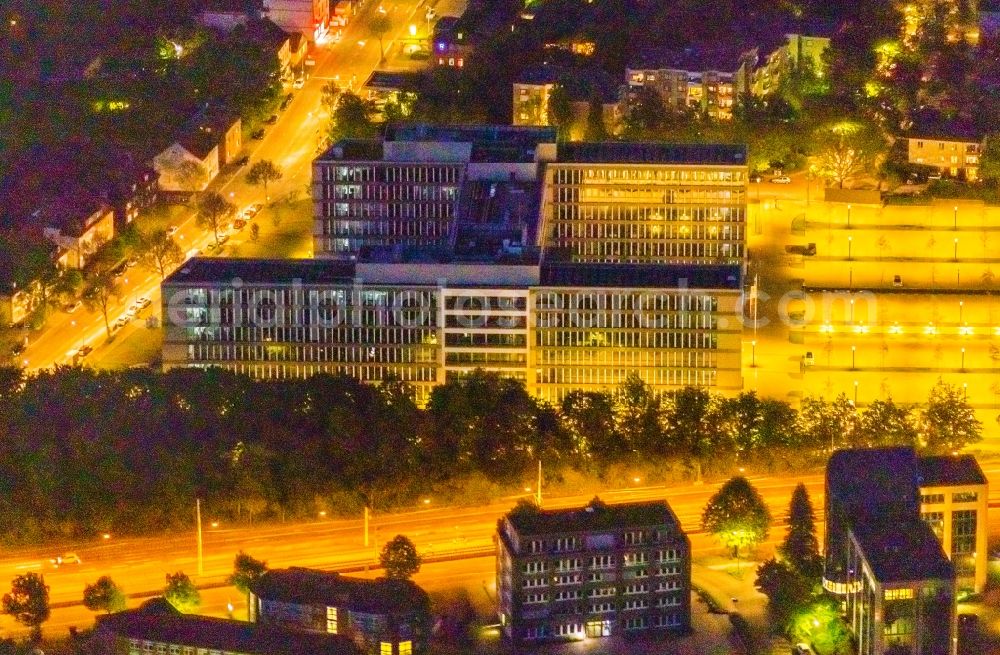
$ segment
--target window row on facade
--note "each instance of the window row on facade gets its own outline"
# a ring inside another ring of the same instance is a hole
[[[399,165],[373,163],[361,165],[340,165],[318,164],[316,178],[323,183],[342,182],[368,183],[373,182],[435,184],[458,184],[464,179],[464,165],[422,165],[418,163],[410,163]]]
[[[344,237],[375,236],[402,237],[447,237],[451,225],[450,221],[437,220],[435,216],[430,219],[391,220],[387,219],[341,220],[327,221],[323,223],[323,234]]]
[[[318,219],[349,217],[364,219],[431,219],[441,222],[452,219],[455,214],[455,202],[445,202],[416,201],[408,202],[331,202],[317,201]]]
[[[553,169],[553,182],[558,185],[578,185],[598,182],[605,183],[633,183],[637,182],[650,183],[714,183],[741,184],[748,180],[744,170],[719,169],[715,170],[644,166],[620,166],[610,165],[595,167],[568,167],[555,165]]]
[[[583,263],[642,263],[675,264],[691,263],[695,261],[711,264],[736,264],[741,263],[744,249],[741,242],[728,242],[656,241],[611,241],[603,239],[582,240],[562,239],[554,239],[552,245],[570,249],[572,254],[572,261]]]
[[[536,377],[536,382],[541,385],[572,385],[560,391],[565,393],[589,386],[598,386],[604,388],[620,385],[632,374],[638,374],[647,384],[654,385],[683,386],[715,386],[718,372],[714,369],[684,368],[664,368],[652,367],[648,368],[614,367],[596,368],[587,366],[544,366],[539,368]],[[557,393],[561,390],[553,389],[548,393]]]
[[[397,184],[335,184],[320,186],[320,193],[313,199],[318,200],[353,200],[403,202],[420,201],[439,201],[454,202],[458,196],[458,187],[451,185],[433,185],[423,184],[419,185]]]
[[[213,344],[199,343],[188,345],[188,358],[192,361],[244,361],[267,362],[312,362],[361,363],[377,362],[379,364],[432,364],[438,361],[438,349],[431,347],[412,347],[380,346],[367,345],[329,346],[277,344]]]
[[[562,223],[602,224],[607,223],[640,224],[647,222],[661,222],[665,224],[676,222],[693,225],[701,223],[745,223],[746,216],[743,206],[735,202],[730,205],[707,204],[702,206],[682,206],[627,204],[583,205],[564,203],[552,205],[551,219],[557,224]]]
[[[551,352],[565,352],[568,357],[575,357],[572,352],[599,352],[603,349],[619,349],[623,348],[656,349],[686,348],[695,349],[718,349],[718,336],[712,333],[649,330],[643,331],[609,331],[550,329],[538,329],[535,334],[535,344],[543,349],[555,348],[568,350],[555,350]]]

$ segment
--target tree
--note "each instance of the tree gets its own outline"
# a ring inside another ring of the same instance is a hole
[[[756,545],[766,539],[771,521],[771,515],[761,496],[745,477],[739,475],[727,481],[710,499],[702,512],[702,528],[714,535],[728,548],[732,549],[733,557],[739,559],[739,548]]]
[[[791,567],[804,578],[814,583],[821,577],[823,564],[820,555],[815,529],[815,518],[812,503],[804,484],[800,483],[795,488],[790,502],[788,520],[788,531],[783,542],[778,548],[778,552]]]
[[[178,162],[174,169],[174,173],[178,181],[184,190],[192,192],[200,190],[207,181],[207,173],[204,166],[200,163],[192,160],[185,159]]]
[[[227,219],[235,213],[235,206],[217,192],[206,193],[199,201],[197,209],[196,220],[198,226],[213,231],[216,246],[219,246],[219,231]]]
[[[1000,179],[1000,134],[995,133],[987,135],[984,142],[984,147],[980,159],[979,175],[985,180],[995,181]]]
[[[768,609],[774,624],[784,626],[790,617],[808,601],[813,586],[786,562],[779,561],[771,557],[758,565],[755,587],[768,597]]]
[[[178,572],[174,574],[166,574],[166,586],[163,593],[164,599],[180,612],[189,613],[197,609],[201,603],[200,593],[190,578],[184,572]]]
[[[889,446],[914,446],[917,439],[917,431],[909,408],[897,406],[889,396],[885,401],[876,399],[863,410],[858,422],[858,435],[853,444],[858,446],[871,448]]]
[[[380,63],[385,60],[385,53],[383,45],[383,38],[392,29],[392,23],[387,14],[383,11],[378,11],[371,19],[369,23],[369,32],[379,40],[380,56]]]
[[[108,613],[118,612],[126,609],[126,598],[121,588],[108,576],[101,576],[96,582],[85,586],[83,596],[83,603],[86,608],[92,611],[104,611]]]
[[[603,103],[599,95],[595,94],[590,97],[584,139],[591,142],[598,142],[607,140],[608,136],[608,131],[604,119],[604,112]]]
[[[184,254],[177,242],[163,229],[140,235],[140,253],[139,258],[145,267],[158,274],[161,280],[178,264],[184,260]]]
[[[842,189],[846,181],[868,172],[876,170],[885,154],[887,144],[877,127],[865,123],[848,121],[841,121],[836,123],[822,127],[814,133],[817,160],[821,174],[829,178]]]
[[[547,112],[550,124],[557,128],[558,139],[562,141],[569,139],[569,131],[573,118],[573,112],[568,92],[563,84],[555,84],[549,94]]]
[[[261,160],[254,163],[249,169],[245,177],[247,183],[253,186],[258,186],[262,185],[265,193],[265,201],[269,200],[267,189],[268,184],[282,179],[282,172],[271,160]]]
[[[858,420],[855,407],[845,394],[841,393],[831,402],[827,402],[823,398],[807,397],[803,399],[798,416],[799,428],[809,445],[818,450],[831,452],[838,447],[852,443],[857,427]]]
[[[112,338],[109,317],[112,301],[120,296],[120,286],[117,280],[110,271],[96,271],[87,278],[83,295],[83,302],[90,309],[100,311],[104,322],[108,339]]]
[[[234,562],[233,573],[227,578],[227,582],[235,587],[236,589],[249,597],[253,586],[268,569],[266,562],[254,558],[241,550],[235,557]]]
[[[820,597],[800,607],[787,622],[787,634],[794,643],[809,643],[818,655],[847,655],[851,650],[851,633],[840,613],[839,603],[828,597]]]
[[[924,449],[930,453],[945,454],[962,449],[966,446],[980,441],[982,437],[982,424],[976,417],[973,410],[957,387],[948,384],[939,379],[930,392],[927,405],[921,414],[921,423],[923,435],[925,440]]]
[[[673,400],[663,418],[666,440],[671,446],[681,448],[685,458],[695,470],[695,480],[701,481],[703,464],[712,454],[719,454],[725,447],[714,402],[708,391],[703,388],[689,386],[681,389],[674,394]]]
[[[352,92],[342,92],[337,99],[336,107],[331,116],[330,135],[332,141],[338,141],[342,139],[362,139],[374,137],[378,132],[374,119],[377,109],[372,101],[364,100]]]
[[[13,577],[10,593],[4,595],[2,599],[3,612],[11,616],[19,623],[30,628],[33,641],[38,641],[41,636],[41,625],[48,620],[50,615],[49,596],[49,587],[45,584],[43,575],[32,572]]]
[[[398,535],[385,544],[381,551],[379,559],[381,565],[389,579],[407,580],[420,570],[422,559],[417,552],[416,547],[410,539],[403,535]]]

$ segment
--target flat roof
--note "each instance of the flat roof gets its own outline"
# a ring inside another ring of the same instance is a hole
[[[559,262],[544,261],[541,272],[541,286],[569,287],[602,287],[688,289],[725,289],[738,290],[740,286],[740,267],[736,265],[710,265],[702,266],[643,264],[614,264]]]
[[[747,166],[747,149],[745,145],[716,144],[676,144],[645,142],[576,142],[570,143],[564,142],[557,145],[557,163],[618,163]]]
[[[386,130],[386,141],[462,142],[476,144],[499,143],[556,143],[556,129],[552,127],[497,125],[434,125],[418,123],[416,124],[397,124],[389,126]]]
[[[164,285],[183,285],[214,284],[232,282],[238,279],[243,283],[280,285],[290,283],[297,280],[304,284],[323,284],[348,282],[353,280],[355,268],[353,262],[329,259],[289,259],[211,258],[196,257],[189,260],[163,281]]]
[[[333,144],[317,157],[315,161],[381,161],[384,157],[384,151],[382,141],[378,139],[343,139]]]
[[[585,532],[607,530],[620,530],[632,527],[663,525],[673,529],[680,535],[684,534],[674,513],[666,501],[653,501],[617,504],[606,504],[595,498],[587,506],[577,509],[551,510],[526,508],[513,510],[505,516],[520,535],[534,535],[550,533]]]
[[[361,651],[350,638],[340,635],[295,631],[233,620],[149,610],[129,610],[97,617],[98,630],[105,630],[122,637],[250,655],[361,655]]]
[[[380,89],[386,89],[406,91],[415,91],[419,89],[421,83],[425,76],[422,71],[397,70],[374,70],[366,81],[363,86],[367,88]]]
[[[844,507],[851,523],[863,523],[869,521],[877,523],[889,522],[890,517],[918,516],[919,512],[917,485],[918,472],[916,455],[913,449],[908,447],[839,450],[832,455],[827,465],[826,477],[827,493]]]
[[[930,456],[918,458],[918,482],[921,487],[938,486],[987,485],[987,480],[980,466],[973,455],[959,455],[957,456]]]
[[[306,605],[340,606],[356,611],[381,614],[404,613],[427,608],[429,598],[424,590],[410,580],[393,580],[385,578],[369,579],[349,577],[336,573],[298,567],[266,571],[253,585],[253,593],[263,599]]]
[[[915,516],[907,520],[900,520],[877,522],[863,522],[850,527],[877,579],[880,583],[890,583],[942,579],[947,580],[955,578],[953,566],[944,553],[940,542],[926,522]]]

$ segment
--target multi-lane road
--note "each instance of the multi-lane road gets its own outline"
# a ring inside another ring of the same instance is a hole
[[[303,88],[292,90],[294,98],[272,126],[267,127],[263,139],[246,141],[243,154],[249,157],[248,166],[259,160],[272,160],[284,172],[281,181],[269,185],[268,193],[272,199],[295,194],[301,198],[308,197],[308,186],[311,181],[311,163],[328,126],[329,116],[322,106],[323,87],[331,81],[357,90],[380,64],[379,41],[371,38],[366,26],[369,15],[378,10],[378,3],[371,0],[345,29],[339,43],[319,47],[312,55],[316,63]],[[28,335],[28,345],[19,358],[27,370],[33,371],[73,361],[72,353],[86,345],[96,350],[88,358],[99,362],[107,337],[101,313],[81,307],[71,314],[60,311],[52,312],[44,329]],[[399,55],[399,63],[411,64],[400,52],[396,42],[411,38],[410,25],[414,26],[418,36],[425,36],[430,25],[425,19],[426,7],[433,6],[438,16],[462,13],[467,0],[399,0],[381,4],[391,18],[392,30],[384,39],[388,59],[381,67],[395,67],[394,56]],[[138,298],[145,296],[153,303],[114,336],[124,340],[134,331],[143,329],[144,320],[159,313],[159,278],[139,266],[127,271],[120,280],[122,292],[109,313],[111,323]],[[253,203],[264,201],[262,189],[248,185],[244,178],[246,167],[225,173],[209,188],[222,194],[240,210]],[[175,238],[186,253],[200,252],[205,255],[214,238],[205,230],[197,227],[192,208],[174,223],[178,229]],[[274,237],[274,226],[269,221],[258,219],[261,243]],[[303,258],[312,255],[310,248],[293,254]],[[218,254],[225,256],[225,248]]]
[[[490,595],[494,585],[493,537],[498,518],[514,504],[514,498],[479,507],[435,507],[433,498],[419,510],[372,517],[368,543],[365,547],[362,519],[317,520],[312,522],[254,527],[214,526],[210,511],[204,518],[203,574],[199,576],[194,530],[145,538],[120,538],[112,534],[108,540],[7,552],[0,560],[0,589],[6,589],[14,576],[29,571],[42,572],[51,588],[51,600],[55,607],[49,629],[70,625],[85,627],[94,616],[79,605],[84,585],[108,574],[134,596],[153,595],[163,587],[165,574],[183,570],[206,588],[203,612],[224,615],[230,602],[237,617],[243,609],[243,600],[235,590],[223,584],[237,552],[243,550],[275,567],[296,565],[363,572],[368,565],[372,576],[378,573],[373,566],[379,546],[397,534],[405,534],[414,540],[424,557],[430,560],[416,580],[433,591],[463,586]],[[699,529],[700,513],[719,483],[667,487],[636,484],[634,488],[606,491],[600,496],[609,503],[666,498],[687,530],[697,553],[706,554],[718,548],[713,539]],[[817,473],[794,478],[762,477],[752,479],[780,525],[793,489],[800,480],[806,484],[818,513],[823,513],[823,477]],[[545,508],[582,506],[594,495],[592,491],[543,500]],[[52,567],[49,558],[71,552],[79,556],[83,563]],[[1000,489],[1000,464],[985,467],[993,489]],[[769,545],[783,537],[781,527],[773,529]],[[3,618],[0,629],[19,630],[7,617]]]

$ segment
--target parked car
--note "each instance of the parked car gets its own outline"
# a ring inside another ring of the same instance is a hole
[[[139,262],[137,258],[133,257],[129,258],[125,263],[126,268],[132,268],[136,266]]]
[[[812,256],[816,255],[817,249],[815,243],[810,243],[806,245],[787,245],[785,248],[786,252],[790,254],[797,254],[805,256]]]
[[[166,233],[168,237],[172,237],[173,236],[178,232],[179,228],[175,225],[171,225],[166,229]]]
[[[813,354],[811,351],[807,351],[803,357],[803,366],[810,367],[815,365],[815,359]]]
[[[248,219],[256,216],[262,208],[264,206],[260,203],[255,203],[251,205],[246,209]]]
[[[247,165],[249,161],[249,156],[242,156],[234,161],[234,166],[241,167]]]
[[[272,115],[264,121],[265,123],[269,125],[273,125],[277,122],[278,118],[278,116],[276,115]]]
[[[780,184],[791,184],[791,178],[786,175],[778,175],[780,176],[772,177],[770,180],[771,183]]]
[[[295,79],[292,85],[294,89],[301,89],[304,87],[305,79],[301,77]]]
[[[264,128],[260,128],[251,133],[251,138],[255,140],[259,140],[263,139],[264,135]]]
[[[71,314],[77,311],[82,305],[81,301],[77,300],[69,304],[65,308],[65,312]]]
[[[136,299],[135,304],[139,309],[143,309],[151,305],[151,301],[149,298],[144,296],[141,296]]]
[[[83,358],[90,354],[94,349],[88,345],[83,345],[78,349],[70,352],[69,355],[72,358]]]
[[[19,342],[11,347],[10,352],[12,356],[17,356],[24,352],[26,348],[26,346],[23,342]]]
[[[749,179],[751,183],[759,183],[763,181],[763,177],[759,174],[752,174]]]
[[[126,263],[123,262],[111,270],[110,273],[114,278],[118,278],[122,276],[126,271],[127,267]]]
[[[112,325],[112,330],[119,330],[124,327],[128,323],[130,319],[124,315],[120,315],[115,321]]]
[[[894,275],[893,280],[893,286],[899,288],[897,287],[902,287],[902,283],[901,276],[899,275]]]
[[[238,231],[243,229],[246,225],[246,220],[241,218],[236,220],[233,224],[233,228]]]
[[[133,319],[137,313],[137,308],[133,305],[126,309],[122,316],[127,317],[128,321],[129,320]]]
[[[284,98],[281,103],[279,107],[280,110],[285,110],[292,100],[294,96],[293,94],[289,93]]]

